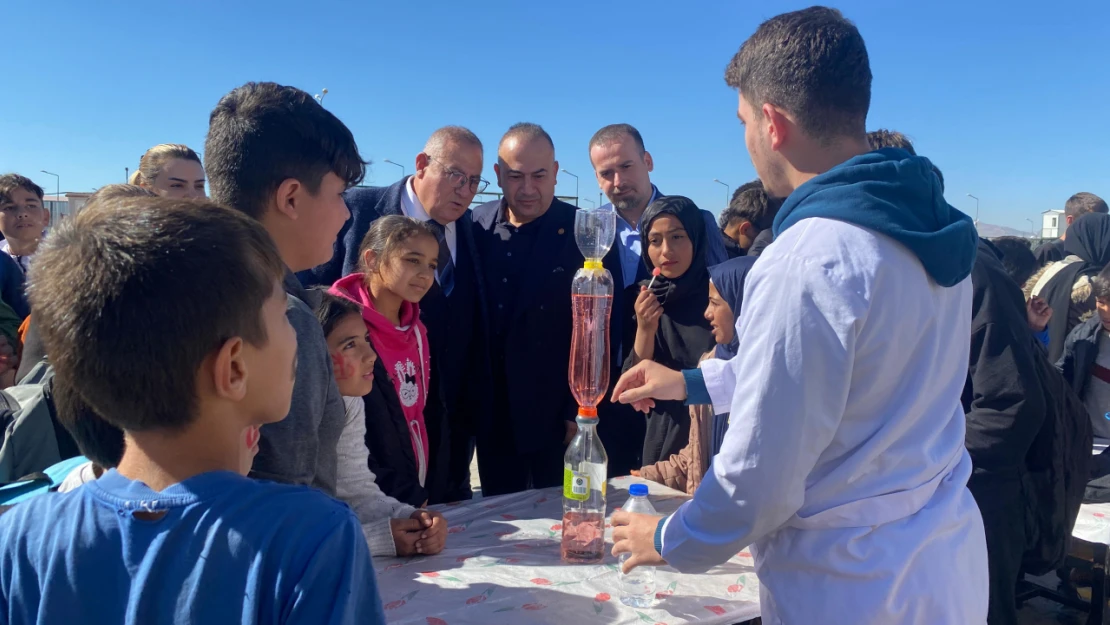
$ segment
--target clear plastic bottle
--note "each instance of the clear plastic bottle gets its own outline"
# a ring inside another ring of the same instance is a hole
[[[604,558],[604,539],[606,498],[607,455],[596,431],[597,419],[580,414],[577,419],[578,431],[567,450],[564,459],[564,486],[561,552],[563,561],[570,563],[598,563]]]
[[[655,567],[639,566],[628,574],[620,573],[621,594],[620,599],[622,603],[630,607],[639,608],[650,608],[656,604],[656,598]],[[629,487],[630,498],[622,510],[625,512],[655,515],[656,511],[648,498],[648,487],[643,484],[634,484]],[[627,552],[620,556],[619,560],[622,565],[631,556]]]

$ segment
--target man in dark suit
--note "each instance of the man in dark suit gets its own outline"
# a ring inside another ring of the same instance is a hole
[[[636,328],[633,305],[639,292],[639,283],[651,277],[641,259],[640,220],[650,203],[663,195],[651,182],[650,174],[654,166],[652,155],[646,150],[642,136],[636,128],[628,124],[614,124],[598,130],[589,142],[590,160],[600,187],[612,203],[602,208],[610,208],[617,213],[617,232],[611,256],[606,258],[605,265],[612,273],[619,292],[615,295],[610,327],[613,337],[611,386],[619,379],[624,360],[632,349]],[[611,476],[624,475],[640,467],[646,420],[627,405],[611,404],[607,398],[599,408],[598,432],[609,454],[609,471]],[[726,261],[728,257],[723,237],[712,214],[702,209],[707,235],[707,264],[711,266]]]
[[[577,429],[574,419],[578,410],[567,381],[572,328],[571,281],[584,261],[574,238],[575,207],[555,199],[556,174],[559,168],[550,136],[536,124],[518,124],[509,129],[500,142],[495,170],[504,198],[474,208],[475,235],[483,265],[490,322],[487,340],[491,362],[483,394],[490,402],[478,429],[478,456],[483,494],[488,496],[561,485],[565,448]]]
[[[474,399],[467,390],[473,387],[467,376],[477,369],[472,363],[485,362],[484,347],[476,338],[485,322],[482,306],[483,278],[475,249],[473,225],[468,208],[474,197],[489,184],[480,177],[483,166],[483,147],[478,137],[464,127],[448,126],[435,131],[416,160],[416,174],[387,187],[355,188],[344,195],[352,217],[342,229],[331,261],[299,276],[307,284],[331,284],[343,276],[359,270],[358,249],[372,222],[383,215],[403,214],[430,223],[439,233],[440,251],[436,282],[420,303],[421,318],[427,328],[431,353],[431,389],[425,413],[431,458],[428,475],[446,477],[442,485],[429,484],[431,503],[469,499],[472,495],[469,483],[469,467],[472,450]]]

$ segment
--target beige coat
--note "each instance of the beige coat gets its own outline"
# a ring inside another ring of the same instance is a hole
[[[693,495],[708,469],[710,463],[714,416],[712,405],[696,405],[690,407],[691,424],[688,444],[676,454],[672,454],[668,459],[643,467],[640,471],[641,477]],[[713,357],[714,350],[702,356],[701,360]]]

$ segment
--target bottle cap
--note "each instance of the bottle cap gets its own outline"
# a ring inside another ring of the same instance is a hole
[[[632,484],[629,488],[630,495],[635,496],[644,496],[648,495],[648,489],[647,485],[643,484]]]
[[[598,415],[596,407],[579,406],[578,411],[578,417],[589,418],[596,419]]]

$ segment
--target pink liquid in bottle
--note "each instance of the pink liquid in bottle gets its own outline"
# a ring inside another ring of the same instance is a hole
[[[561,555],[564,562],[585,564],[601,562],[604,556],[604,511],[568,511],[564,513],[562,529]]]
[[[569,379],[572,393],[579,406],[596,407],[608,390],[610,373],[609,350],[609,319],[612,301],[612,295],[596,295],[573,293],[572,301],[574,319],[569,370]]]

